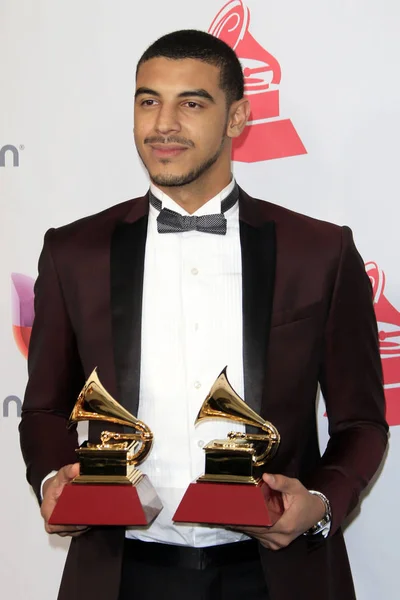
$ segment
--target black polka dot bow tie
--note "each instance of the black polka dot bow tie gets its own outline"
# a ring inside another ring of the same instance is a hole
[[[225,235],[227,230],[227,222],[224,213],[235,205],[238,199],[239,193],[237,183],[234,188],[227,198],[221,202],[221,213],[197,216],[191,215],[182,215],[176,212],[166,208],[162,208],[162,202],[158,199],[150,192],[149,197],[150,202],[156,209],[160,211],[157,220],[157,229],[159,233],[173,233],[190,231],[195,230],[202,232],[221,235]]]

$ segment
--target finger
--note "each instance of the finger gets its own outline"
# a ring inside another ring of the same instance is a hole
[[[278,550],[289,545],[297,536],[292,527],[288,527],[278,531],[276,531],[271,527],[259,527],[247,526],[243,527],[233,526],[228,527],[235,531],[239,531],[257,540],[265,547],[271,550]]]
[[[56,535],[58,535],[61,537],[68,537],[75,538],[79,537],[83,535],[88,531],[89,531],[90,527],[88,527],[83,530],[75,532],[60,532]]]
[[[73,464],[67,465],[61,468],[58,472],[54,479],[54,484],[56,487],[65,485],[69,483],[76,477],[79,475],[79,463],[75,463]]]
[[[45,525],[45,529],[47,533],[51,534],[58,533],[56,534],[63,533],[71,533],[79,531],[83,531],[87,529],[89,527],[87,526],[78,526],[56,525],[49,525],[47,522]]]
[[[265,536],[269,536],[278,534],[283,535],[291,535],[294,533],[293,520],[291,516],[287,513],[283,513],[283,515],[277,520],[273,526],[231,526],[228,528],[235,531],[239,531],[253,537]]]
[[[263,546],[271,550],[277,550],[285,547],[289,545],[293,540],[295,536],[291,535],[276,533],[271,533],[265,528],[247,528],[242,530],[242,532],[251,537],[257,540]]]
[[[228,529],[235,531],[239,531],[249,535],[263,535],[270,531],[270,528],[265,527],[249,526],[230,526]]]
[[[270,541],[260,541],[260,544],[269,550],[273,551],[277,551],[281,549],[281,547],[275,543]]]
[[[277,474],[273,474],[263,473],[263,481],[272,489],[283,493],[294,494],[300,485],[301,485],[298,479],[296,479]]]
[[[295,536],[289,536],[277,534],[270,537],[266,537],[262,539],[259,539],[261,545],[275,551],[285,548],[292,542]]]

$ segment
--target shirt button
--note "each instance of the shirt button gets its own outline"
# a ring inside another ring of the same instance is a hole
[[[203,448],[205,444],[206,443],[202,440],[199,440],[197,444],[199,448]]]
[[[191,274],[195,276],[198,275],[199,272],[198,269],[194,267],[194,268],[191,269]]]
[[[201,383],[198,381],[197,380],[194,384],[195,389],[200,389],[201,387]]]

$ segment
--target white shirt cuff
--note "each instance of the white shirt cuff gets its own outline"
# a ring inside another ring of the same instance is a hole
[[[42,481],[40,489],[40,496],[41,502],[43,499],[43,487],[45,482],[52,477],[57,474],[57,471],[53,471],[49,473]]]

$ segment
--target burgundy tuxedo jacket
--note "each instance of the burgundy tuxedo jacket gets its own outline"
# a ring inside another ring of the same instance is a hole
[[[275,424],[281,435],[281,446],[267,470],[299,478],[307,488],[322,491],[331,501],[333,517],[331,532],[326,540],[301,536],[285,549],[275,552],[259,547],[272,600],[350,600],[355,598],[345,546],[340,527],[380,464],[388,440],[377,333],[370,283],[349,229],[322,222],[248,196],[241,189],[239,203],[243,283],[243,352],[246,401],[254,410]],[[20,428],[22,452],[27,465],[27,478],[38,496],[42,480],[49,472],[76,461],[77,434],[65,425],[86,378],[96,365],[104,387],[134,415],[138,411],[142,290],[149,198],[145,196],[119,205],[46,234],[35,291],[35,318],[29,351],[29,376]],[[123,528],[95,528],[71,542],[58,600],[117,600],[119,587],[124,534]],[[330,441],[321,458],[319,451],[316,418],[316,398],[319,384],[325,399],[329,423]],[[96,440],[102,427],[91,423],[89,437]]]

